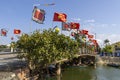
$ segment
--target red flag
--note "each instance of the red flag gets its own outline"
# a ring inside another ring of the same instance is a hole
[[[74,36],[76,34],[73,32],[71,32],[71,36]]]
[[[98,45],[97,40],[92,40],[93,43],[96,47]]]
[[[71,29],[79,29],[80,25],[81,24],[77,23],[72,22],[70,23]]]
[[[18,29],[14,29],[14,34],[20,34],[21,32],[22,31]]]
[[[65,30],[70,31],[70,23],[62,22],[62,30]]]
[[[77,30],[77,33],[82,36],[83,36],[82,31],[81,30]]]
[[[1,29],[1,36],[7,36],[7,32],[9,32],[5,29]]]
[[[94,36],[93,35],[89,35],[88,33],[88,38],[93,38]]]
[[[78,34],[81,34],[81,30],[78,30]]]
[[[36,21],[38,23],[42,24],[45,18],[45,11],[41,9],[38,9],[36,6],[33,11],[32,18],[32,20]]]
[[[53,21],[55,21],[66,22],[67,20],[66,21],[67,15],[63,13],[59,13],[55,12],[54,15]]]
[[[82,34],[88,35],[88,31],[86,30],[82,30]]]
[[[90,37],[89,41],[92,42],[92,39]]]

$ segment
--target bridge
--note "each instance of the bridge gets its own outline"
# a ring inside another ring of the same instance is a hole
[[[18,59],[17,57],[17,53],[2,53],[4,54],[0,54],[0,71],[8,72],[8,71],[12,72],[10,71],[14,72],[18,71],[16,70],[23,68],[21,67],[26,67],[26,63],[25,60]],[[58,63],[62,63],[61,66],[63,68],[67,66],[78,66],[83,64],[88,65],[94,65],[95,63],[95,54],[78,54],[77,56],[76,54],[74,58],[70,60],[68,59],[63,59],[58,61],[52,62],[56,64]],[[61,72],[61,68],[57,68],[56,73],[57,74],[59,75],[60,73],[58,72]],[[8,75],[6,76],[8,76],[12,75],[10,74]],[[12,74],[14,74],[13,72]],[[25,74],[27,74],[26,72]]]
[[[0,71],[8,71],[15,70],[26,65],[26,62],[23,60],[21,60],[17,58],[17,54],[15,53],[7,52],[5,53],[1,52],[0,55]]]
[[[13,67],[14,69],[20,67],[24,65],[25,67],[25,61],[23,60],[21,60],[17,58],[17,54],[15,53],[7,52],[9,53],[1,53],[0,56],[0,66],[1,70],[6,67],[6,68],[8,67],[10,67],[8,68]],[[89,65],[94,65],[96,61],[96,55],[94,54],[78,54],[77,56],[76,54],[74,58],[70,60],[66,59],[63,59],[58,61],[52,62],[56,64],[57,63],[62,63],[60,62],[64,63],[68,63],[70,65],[78,65],[82,64]],[[18,66],[15,66],[16,65]]]
[[[64,65],[64,63],[68,65],[73,66],[86,65],[95,65],[96,63],[96,54],[79,54],[75,55],[72,59],[68,60],[70,59],[64,59],[57,61],[55,61],[51,64],[61,63],[61,61]]]
[[[73,62],[74,65],[74,63],[77,64],[86,64],[87,66],[88,63],[91,64],[89,63],[94,64],[95,62],[96,57],[95,56],[97,55],[93,54],[80,54],[80,53],[76,55],[75,56],[73,59],[69,60],[67,59],[63,59],[58,61],[52,62],[55,63],[65,62],[68,61]],[[8,52],[6,53],[0,53],[0,65],[11,63],[12,63],[16,62],[21,60],[17,58],[17,53],[14,53]]]

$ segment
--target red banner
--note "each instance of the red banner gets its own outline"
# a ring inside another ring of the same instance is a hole
[[[33,20],[38,23],[42,24],[45,18],[45,11],[41,9],[38,9],[36,6],[33,11],[32,17],[32,21]]]
[[[98,45],[97,40],[92,40],[93,43],[96,47]]]
[[[62,22],[62,30],[70,31],[70,23]]]
[[[54,15],[53,21],[67,22],[65,21],[67,21],[66,17],[67,19],[67,15],[63,13],[59,13],[55,12]]]
[[[86,30],[82,30],[82,34],[88,35],[88,31]]]
[[[70,23],[71,29],[79,29],[80,25],[79,23],[72,22]]]
[[[14,34],[20,34],[21,32],[22,31],[18,29],[14,29]]]
[[[7,32],[9,32],[5,29],[1,29],[1,36],[7,36]]]
[[[74,36],[76,34],[73,32],[71,32],[71,36]]]
[[[88,35],[88,38],[93,38],[95,36],[91,35]]]

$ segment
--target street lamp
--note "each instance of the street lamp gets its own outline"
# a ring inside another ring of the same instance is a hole
[[[55,29],[55,32],[59,33],[60,31],[60,30],[57,26]]]
[[[54,32],[59,33],[60,31],[60,27],[59,29],[56,25],[53,29],[53,31],[56,31]]]

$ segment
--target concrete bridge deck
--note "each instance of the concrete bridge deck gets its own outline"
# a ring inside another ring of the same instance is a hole
[[[23,60],[17,58],[17,54],[13,53],[3,53],[5,54],[0,54],[0,71],[10,71],[15,70],[21,67],[26,65],[26,62]]]
[[[25,66],[25,63],[27,63],[23,60],[17,58],[17,53],[2,53],[4,54],[0,54],[0,71],[3,70],[7,69],[9,66],[9,70],[10,68],[13,69],[16,68],[14,69],[21,67],[21,66]],[[81,54],[79,55],[75,55],[75,57],[79,58],[77,57],[81,58],[84,57],[82,58],[91,57],[95,57],[95,55],[93,54]],[[57,63],[69,61],[68,59],[61,59],[63,60],[55,61],[52,63]],[[95,59],[90,59],[93,60]],[[73,62],[74,62],[74,61],[73,60]]]
[[[1,53],[0,56],[0,65],[6,64],[9,63],[13,63],[21,60],[17,58],[17,53]],[[95,56],[95,54],[82,54],[78,55],[75,55],[75,57],[86,56]],[[69,59],[64,59],[57,61],[53,62],[53,63],[57,63],[67,61]]]
[[[0,65],[6,64],[12,62],[20,60],[17,58],[17,54],[5,53],[4,54],[0,54]]]

